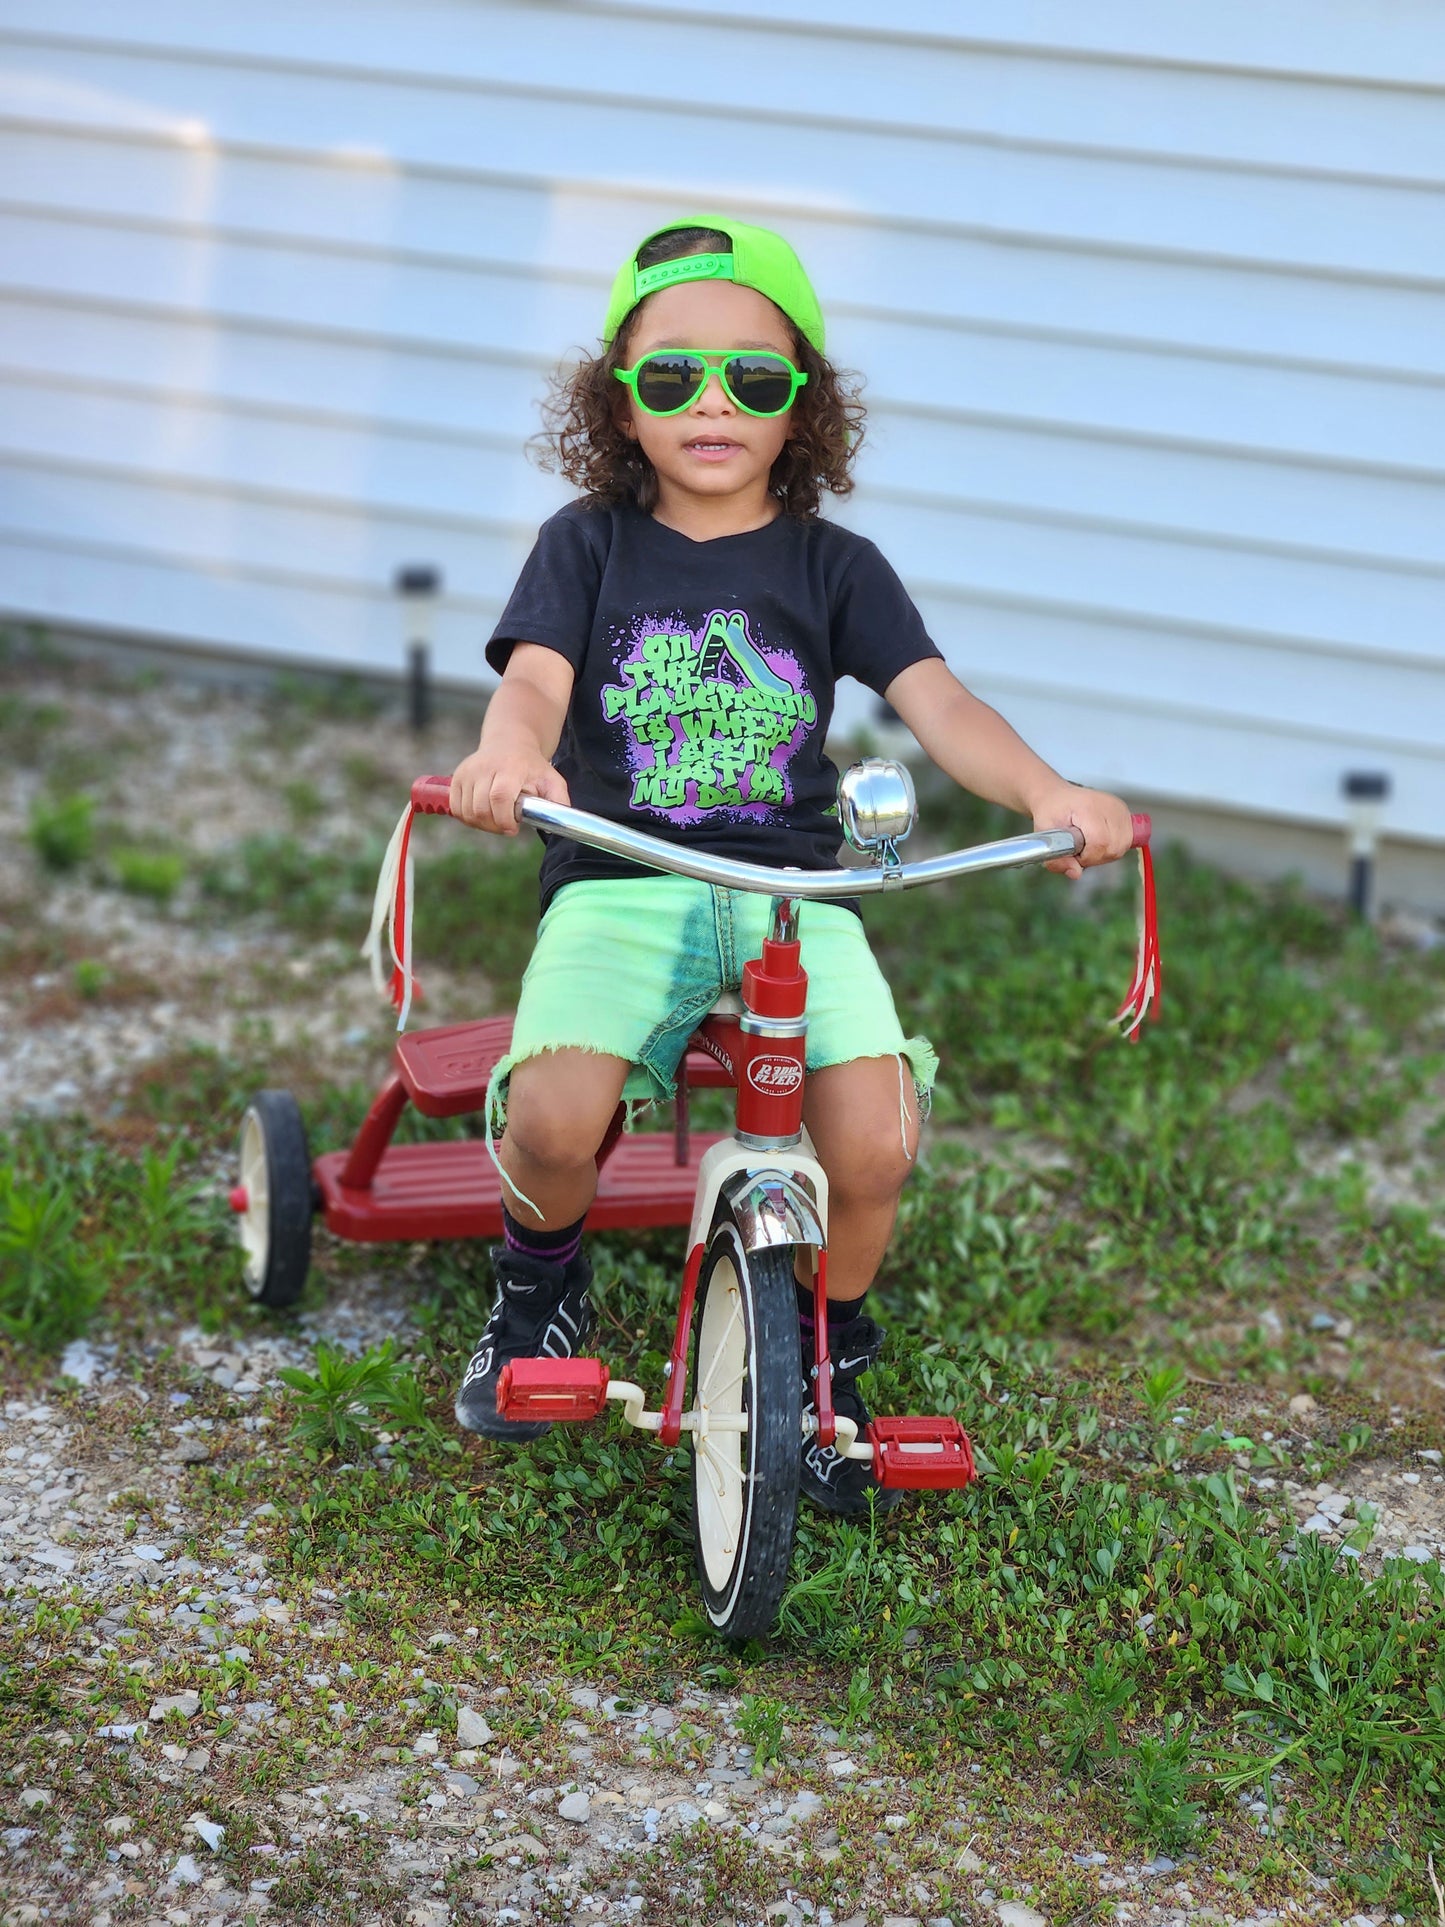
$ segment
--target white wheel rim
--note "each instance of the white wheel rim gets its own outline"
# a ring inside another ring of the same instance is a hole
[[[238,1230],[243,1256],[243,1271],[248,1286],[253,1293],[259,1293],[264,1284],[270,1244],[270,1204],[265,1142],[262,1127],[254,1110],[248,1110],[243,1121],[240,1146],[240,1183],[246,1194],[246,1209],[238,1214]]]
[[[693,1405],[696,1427],[693,1433],[695,1497],[699,1542],[706,1578],[715,1591],[725,1591],[736,1565],[745,1518],[744,1491],[747,1472],[744,1460],[745,1431],[711,1431],[708,1421],[715,1417],[745,1415],[743,1394],[749,1351],[742,1292],[731,1256],[724,1256],[714,1265],[703,1305],[696,1352],[698,1376]]]

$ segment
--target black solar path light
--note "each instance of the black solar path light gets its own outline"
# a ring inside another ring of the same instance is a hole
[[[397,568],[394,580],[395,589],[402,602],[407,665],[410,725],[414,733],[422,734],[429,728],[432,710],[430,664],[431,633],[436,600],[441,591],[443,574],[436,566],[425,564],[410,564]]]
[[[1354,913],[1361,918],[1369,917],[1373,890],[1373,872],[1383,808],[1391,793],[1391,779],[1387,773],[1378,771],[1348,771],[1342,778],[1341,789],[1347,805],[1350,857],[1349,902]]]

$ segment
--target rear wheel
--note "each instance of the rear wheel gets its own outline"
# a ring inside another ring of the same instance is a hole
[[[295,1098],[285,1090],[260,1091],[247,1110],[241,1128],[238,1222],[246,1286],[255,1300],[275,1310],[292,1305],[300,1297],[310,1265],[312,1210],[311,1166],[303,1122]]]
[[[715,1227],[700,1273],[694,1323],[693,1393],[694,1521],[698,1572],[708,1618],[723,1635],[738,1639],[764,1634],[771,1627],[784,1592],[793,1544],[801,1455],[802,1387],[792,1247],[746,1250],[736,1224],[726,1218]]]

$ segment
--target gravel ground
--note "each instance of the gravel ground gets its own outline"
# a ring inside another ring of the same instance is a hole
[[[562,1685],[571,1710],[539,1753],[507,1743],[503,1717],[513,1690],[500,1682],[463,1700],[455,1736],[427,1720],[422,1701],[398,1702],[386,1741],[340,1749],[267,1802],[268,1836],[222,1870],[217,1854],[236,1806],[231,1769],[292,1723],[277,1711],[300,1680],[344,1707],[352,1669],[334,1592],[270,1572],[273,1508],[265,1504],[217,1533],[187,1499],[193,1467],[264,1448],[279,1366],[308,1363],[320,1336],[351,1349],[406,1335],[404,1309],[363,1285],[302,1321],[297,1333],[232,1343],[223,1351],[194,1327],[175,1337],[176,1358],[216,1387],[215,1417],[190,1417],[191,1394],[167,1393],[163,1412],[106,1345],[76,1341],[61,1363],[78,1388],[59,1399],[8,1399],[0,1423],[0,1590],[18,1631],[47,1598],[79,1604],[73,1688],[129,1645],[144,1651],[143,1669],[254,1656],[253,1629],[264,1629],[278,1671],[266,1697],[224,1696],[225,1738],[194,1692],[143,1694],[125,1722],[63,1720],[46,1736],[51,1758],[8,1789],[0,1920],[236,1924],[267,1915],[278,1879],[319,1845],[361,1838],[391,1897],[369,1920],[438,1927],[455,1920],[528,1922],[544,1899],[561,1899],[574,1921],[681,1920],[642,1897],[644,1862],[657,1845],[700,1828],[736,1834],[748,1853],[777,1860],[777,1900],[760,1918],[846,1927],[999,1920],[1006,1927],[1038,1927],[1047,1920],[1024,1900],[1002,1900],[1015,1850],[971,1813],[966,1787],[948,1784],[920,1818],[915,1785],[869,1771],[870,1736],[792,1729],[781,1763],[757,1775],[738,1733],[736,1699],[691,1687],[669,1705],[624,1702],[574,1678]],[[1128,1860],[1079,1833],[1075,1858],[1131,1927],[1345,1918],[1319,1882],[1320,1907],[1245,1913],[1215,1895],[1215,1870],[1194,1860]],[[1425,1457],[1418,1474],[1390,1473],[1398,1492],[1380,1532],[1409,1545],[1445,1524],[1441,1471]],[[878,1854],[868,1911],[836,1914],[816,1899],[846,1837]],[[62,1773],[72,1796],[99,1781],[128,1791],[42,1842],[33,1821],[59,1794]],[[1288,1491],[1308,1529],[1335,1532],[1361,1493]],[[440,1623],[420,1643],[440,1664],[448,1648],[482,1650],[485,1629]],[[940,1916],[928,1904],[943,1879],[971,1889],[973,1906]],[[705,1767],[668,1761],[667,1741],[681,1730],[701,1739]],[[482,1852],[494,1863],[457,1890],[448,1867]],[[146,1526],[127,1538],[123,1525],[138,1491],[146,1495]],[[134,1443],[131,1421],[142,1414],[158,1420],[148,1446]],[[1269,1826],[1263,1802],[1244,1803],[1261,1832]],[[905,1860],[892,1852],[903,1834],[916,1849]],[[1355,1914],[1357,1927],[1403,1917]]]
[[[22,1661],[47,1604],[76,1607],[66,1633],[70,1706],[3,1780],[0,1920],[216,1924],[314,1915],[286,1884],[317,1850],[367,1870],[352,1919],[390,1923],[684,1920],[683,1901],[658,1899],[657,1848],[683,1867],[696,1829],[733,1834],[747,1856],[772,1862],[775,1898],[756,1918],[829,1927],[940,1927],[943,1919],[1048,1927],[1010,1873],[1019,1848],[972,1811],[967,1778],[934,1782],[923,1813],[917,1784],[872,1770],[869,1736],[790,1728],[780,1761],[757,1774],[729,1696],[684,1684],[673,1704],[629,1704],[574,1676],[557,1682],[568,1716],[525,1745],[508,1738],[509,1684],[469,1685],[456,1735],[428,1717],[424,1684],[392,1707],[384,1739],[347,1745],[357,1655],[333,1594],[284,1570],[274,1508],[264,1505],[219,1527],[192,1495],[196,1470],[268,1451],[283,1365],[310,1365],[319,1338],[355,1351],[412,1330],[403,1280],[353,1275],[326,1305],[283,1331],[215,1341],[193,1327],[124,1359],[103,1342],[76,1341],[60,1363],[66,1381],[12,1388],[0,1424],[0,1637]],[[0,902],[107,966],[128,995],[89,1005],[46,969],[0,979],[0,1105],[6,1111],[115,1113],[136,1068],[189,1042],[228,1046],[263,1014],[278,1047],[300,1043],[337,1078],[373,1074],[385,1060],[388,1031],[359,960],[330,945],[301,953],[262,932],[206,928],[157,911],[112,889],[41,882],[23,832],[43,771],[19,762],[0,779]],[[282,785],[305,778],[335,822],[362,810],[379,828],[390,820],[419,757],[397,727],[319,722],[299,745],[275,742],[272,713],[253,695],[161,687],[132,692],[38,671],[23,683],[28,700],[65,709],[68,752],[85,745],[114,821],[214,851],[246,832],[287,827]],[[1305,1530],[1338,1539],[1372,1507],[1377,1523],[1367,1560],[1445,1554],[1445,1478],[1436,1452],[1411,1469],[1362,1462],[1318,1489],[1256,1479]],[[1246,1910],[1209,1865],[1130,1861],[1080,1827],[1070,1846],[1080,1872],[1130,1927],[1282,1918]],[[205,1711],[196,1691],[140,1693],[124,1722],[88,1721],[90,1683],[135,1650],[138,1676],[255,1658],[260,1631],[276,1678]],[[329,1704],[333,1743],[276,1775],[265,1798],[238,1790],[238,1772],[292,1732],[282,1704],[303,1686]],[[421,1649],[441,1673],[451,1650],[486,1657],[487,1629],[445,1621],[422,1632]],[[477,988],[430,975],[430,1022],[478,1013]],[[1322,1881],[1287,1912],[1294,1921],[1385,1921],[1381,1913],[1348,1916]],[[446,769],[475,741],[472,718],[460,717],[436,734],[421,761]],[[852,1852],[863,1908],[831,1910],[832,1872]],[[934,1902],[945,1881],[954,1889],[948,1916]],[[1262,1801],[1248,1823],[1269,1829]],[[491,1866],[459,1876],[483,1852]]]

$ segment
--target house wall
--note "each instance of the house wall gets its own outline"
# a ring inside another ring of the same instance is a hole
[[[168,0],[8,0],[0,19],[0,609],[67,628],[294,661],[399,669],[403,635],[393,571],[420,560],[445,571],[433,650],[442,676],[482,680],[481,646],[539,523],[566,495],[523,457],[549,365],[593,342],[615,263],[642,232],[693,204],[779,225],[797,243],[828,311],[834,359],[866,372],[871,424],[857,493],[839,512],[890,554],[956,669],[1069,773],[1175,806],[1336,835],[1346,769],[1384,769],[1394,782],[1386,828],[1423,852],[1445,840],[1445,10],[1360,0],[1002,5],[1002,0],[786,0],[765,10],[733,0],[326,0],[220,9]]]

